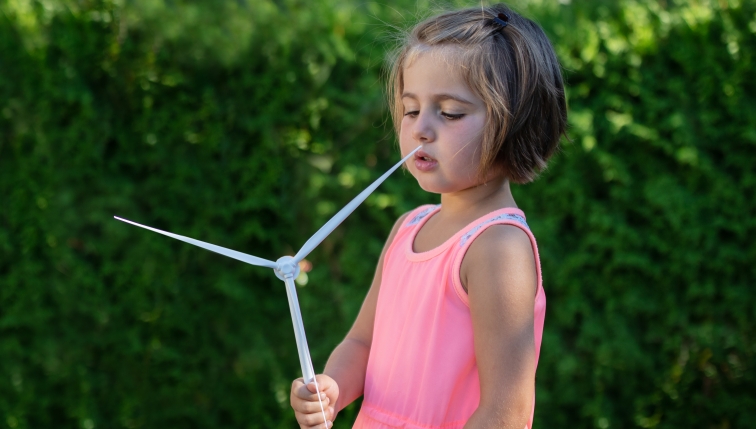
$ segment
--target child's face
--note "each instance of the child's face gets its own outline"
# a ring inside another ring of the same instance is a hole
[[[436,193],[450,193],[462,191],[480,184],[477,173],[481,155],[481,138],[486,119],[486,107],[482,100],[474,94],[454,67],[450,67],[443,57],[435,53],[423,53],[404,69],[402,99],[404,110],[400,131],[400,145],[404,156],[420,144],[424,147],[407,163],[410,171],[425,191]]]

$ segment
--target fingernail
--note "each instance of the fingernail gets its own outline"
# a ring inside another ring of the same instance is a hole
[[[333,426],[333,422],[329,421],[327,421],[327,427],[329,428]]]
[[[327,399],[327,395],[325,393],[321,393],[320,396],[321,400],[325,400]]]

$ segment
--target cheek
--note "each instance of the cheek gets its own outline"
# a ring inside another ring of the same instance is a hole
[[[407,144],[411,141],[410,126],[406,117],[404,117],[400,123],[399,138],[401,144]]]
[[[459,156],[465,159],[469,159],[480,160],[481,156],[482,138],[482,131],[480,126],[476,123],[472,123],[464,127],[460,127],[457,131],[455,138],[458,146],[456,150],[459,152]]]

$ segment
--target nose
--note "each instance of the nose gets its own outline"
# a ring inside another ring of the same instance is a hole
[[[431,142],[435,140],[435,130],[433,126],[432,119],[428,114],[421,112],[416,119],[412,127],[412,136],[415,141],[424,143]]]

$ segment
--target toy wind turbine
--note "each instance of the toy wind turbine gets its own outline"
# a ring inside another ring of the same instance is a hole
[[[383,181],[421,148],[417,147],[359,194],[336,214],[311,237],[304,244],[295,256],[283,256],[274,262],[272,261],[165,231],[143,225],[115,216],[115,219],[159,233],[209,250],[253,265],[266,267],[274,270],[275,275],[285,283],[302,373],[306,385],[316,380],[307,343],[294,281],[300,272],[299,263],[313,250],[369,196]]]

